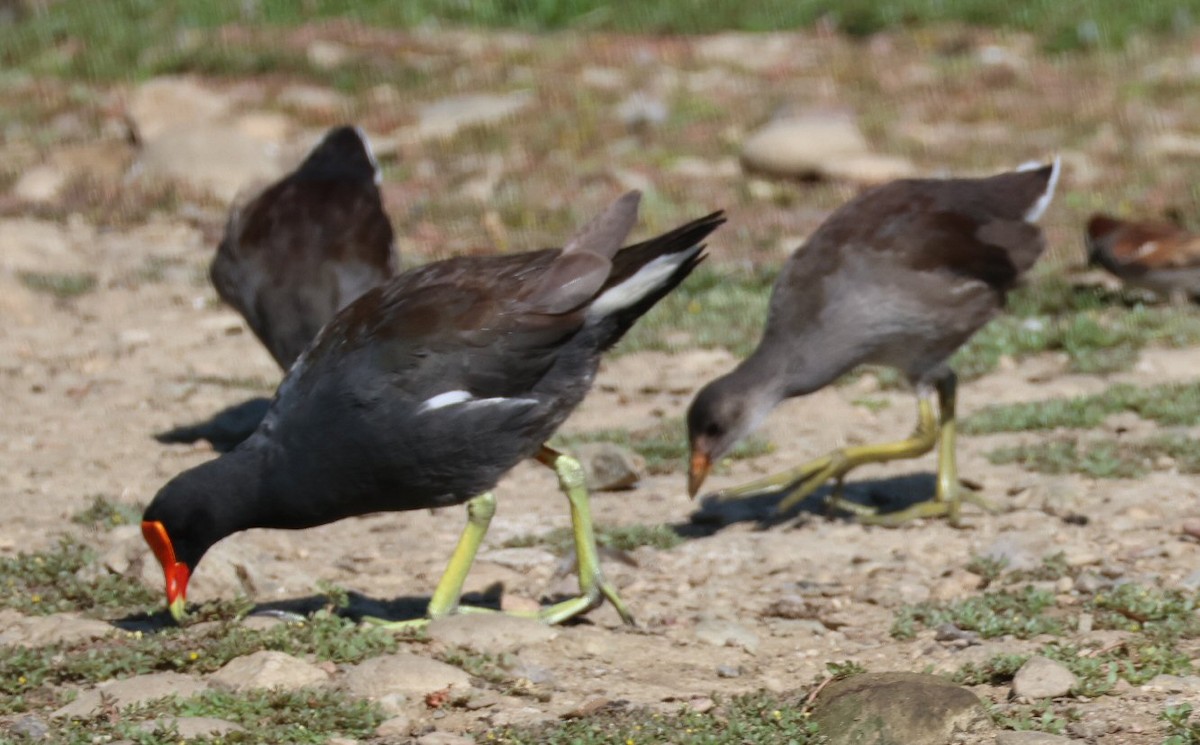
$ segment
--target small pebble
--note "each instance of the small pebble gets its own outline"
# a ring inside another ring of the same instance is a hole
[[[717,675],[722,678],[736,678],[741,676],[742,672],[740,667],[731,665],[721,665],[716,668]]]

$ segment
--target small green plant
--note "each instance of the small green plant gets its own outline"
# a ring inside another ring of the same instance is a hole
[[[70,539],[62,539],[55,548],[41,552],[0,558],[0,607],[11,608],[29,614],[47,614],[61,612],[79,612],[93,615],[123,610],[130,611],[155,603],[158,595],[138,582],[102,572],[82,572],[98,559],[91,549]]]
[[[1041,634],[1061,634],[1065,632],[1063,620],[1047,612],[1055,609],[1055,599],[1052,593],[1029,586],[1017,591],[1006,590],[991,592],[950,603],[923,603],[902,608],[893,624],[892,635],[898,638],[910,638],[915,632],[917,623],[932,629],[948,622],[961,630],[978,632],[984,638],[1011,635],[1021,638],[1028,638]]]
[[[1074,437],[1047,442],[999,448],[987,453],[988,460],[995,464],[1016,463],[1031,471],[1050,474],[1079,473],[1095,478],[1138,478],[1165,461],[1182,473],[1200,473],[1200,449],[1192,438],[1179,434],[1168,434],[1137,442],[1119,441],[1115,439],[1095,439],[1082,442]]]
[[[110,530],[118,526],[139,524],[144,507],[141,503],[134,504],[111,501],[103,495],[96,495],[89,507],[76,513],[71,517],[72,521],[78,524],[103,530]]]
[[[981,663],[966,663],[953,674],[952,679],[957,683],[964,685],[1000,685],[1010,682],[1020,668],[1028,659],[1029,655],[1013,654],[1000,654],[992,657]]]
[[[1021,731],[1038,731],[1050,734],[1062,734],[1070,722],[1078,718],[1074,711],[1059,712],[1053,702],[1046,701],[1034,704],[1009,704],[1001,706],[995,705],[988,707],[994,722],[1003,729]]]
[[[826,662],[826,668],[829,675],[835,680],[839,680],[866,673],[867,669],[856,661],[849,660],[838,662]]]
[[[979,556],[974,556],[966,566],[967,571],[980,576],[985,588],[1000,578],[1007,567],[1008,561],[1005,557]]]
[[[63,300],[75,298],[93,291],[97,285],[97,279],[95,275],[90,273],[60,273],[30,272],[26,271],[18,274],[19,281],[29,289],[36,292],[48,294]]]
[[[1163,745],[1200,745],[1200,723],[1192,721],[1193,705],[1185,702],[1166,706],[1160,715],[1159,719],[1167,723],[1167,738],[1163,741]]]
[[[384,717],[376,704],[330,689],[301,689],[296,691],[262,690],[234,693],[209,691],[190,698],[169,697],[122,709],[118,717],[107,711],[87,719],[53,720],[45,739],[61,745],[92,745],[97,742],[128,740],[143,745],[182,741],[173,727],[151,728],[148,723],[157,720],[169,721],[178,717],[210,717],[223,719],[244,726],[248,733],[233,732],[214,741],[233,743],[293,743],[305,745],[323,743],[332,737],[369,738]]]
[[[737,743],[741,745],[816,745],[824,741],[799,700],[784,700],[765,692],[736,697],[703,714],[686,707],[674,713],[667,714],[639,709],[616,708],[580,718],[523,728],[517,727],[490,731],[484,736],[485,741],[508,745],[607,745],[612,743],[633,744],[651,743],[666,745],[709,745],[713,743]]]
[[[377,629],[356,627],[350,620],[323,611],[302,622],[282,623],[264,630],[253,629],[235,621],[218,622],[199,633],[187,629],[171,628],[150,636],[140,633],[120,633],[95,641],[53,644],[41,647],[13,648],[12,653],[0,656],[0,702],[0,714],[24,711],[29,699],[53,698],[52,687],[68,683],[95,683],[109,679],[162,671],[175,671],[199,674],[215,671],[234,658],[265,649],[340,663],[354,663],[395,650],[398,644],[393,634]]]
[[[623,551],[631,551],[641,546],[648,546],[661,550],[669,550],[681,544],[684,540],[675,529],[667,525],[654,525],[635,524],[624,526],[596,526],[595,532],[597,544],[602,547]],[[503,547],[519,547],[544,546],[558,555],[565,555],[574,549],[574,535],[570,528],[557,528],[542,534],[518,536],[505,542]]]
[[[1061,428],[1095,428],[1111,415],[1123,411],[1130,411],[1142,417],[1165,425],[1188,426],[1200,424],[1200,383],[1171,383],[1140,388],[1126,384],[1115,385],[1100,394],[988,407],[964,419],[960,430],[968,434],[987,434],[1000,432],[1042,430]]]

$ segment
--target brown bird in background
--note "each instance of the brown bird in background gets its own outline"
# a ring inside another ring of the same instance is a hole
[[[264,190],[243,208],[233,210],[209,272],[219,296],[240,313],[283,370],[287,369],[337,311],[396,273],[393,231],[382,204],[378,185],[382,177],[365,135],[355,127],[345,126],[332,129],[294,172]]]
[[[832,478],[838,484],[829,504],[876,522],[897,523],[909,518],[946,515],[957,520],[962,498],[987,506],[959,483],[955,455],[955,374],[947,363],[952,354],[1003,308],[1006,294],[1044,251],[1045,239],[1035,223],[1050,203],[1059,174],[1059,162],[1050,165],[1035,164],[988,178],[900,180],[872,189],[837,209],[785,264],[773,288],[766,327],[758,348],[732,372],[709,383],[698,393],[687,415],[691,450],[689,490],[694,497],[712,465],[761,422],[782,400],[815,392],[861,364],[886,365],[902,371],[917,391],[919,417],[916,430],[909,438],[895,442],[842,448],[784,473],[712,495],[717,500],[783,493],[779,509],[784,512]],[[880,518],[872,508],[843,500],[838,491],[847,472],[862,464],[918,457],[936,448],[940,451],[935,499]]]
[[[357,127],[343,126],[330,130],[294,172],[266,188],[242,207],[233,207],[210,270],[211,280],[220,297],[239,312],[282,369],[287,370],[324,326],[339,311],[367,291],[391,278],[397,271],[393,229],[383,207],[379,189],[381,174],[365,135]],[[255,398],[220,411],[207,421],[179,427],[155,436],[163,443],[190,443],[204,438],[220,452],[232,449],[254,432],[269,407],[269,399]]]
[[[1104,214],[1095,214],[1088,220],[1085,237],[1090,265],[1099,265],[1130,286],[1149,290],[1176,301],[1183,301],[1200,298],[1200,237],[1173,223],[1123,220]]]

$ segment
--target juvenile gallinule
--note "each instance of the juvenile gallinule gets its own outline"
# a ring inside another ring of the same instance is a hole
[[[911,438],[892,443],[843,448],[787,472],[713,495],[717,500],[785,492],[778,509],[784,512],[832,478],[839,487],[846,473],[860,464],[921,456],[941,442],[935,499],[887,516],[874,516],[874,510],[842,499],[836,489],[830,503],[874,522],[898,523],[915,517],[947,515],[957,520],[962,494],[956,471],[954,414],[956,379],[946,360],[1002,308],[1006,293],[1041,254],[1045,241],[1035,222],[1049,205],[1058,178],[1059,163],[1051,165],[1034,164],[986,179],[898,180],[868,191],[836,210],[785,264],[774,286],[764,333],[757,349],[730,373],[707,384],[698,394],[687,413],[691,451],[689,490],[694,497],[714,461],[726,453],[784,399],[815,392],[862,363],[897,367],[915,387],[918,399],[918,424]],[[936,390],[941,419],[935,415],[932,399]],[[968,492],[968,501],[983,502]]]
[[[1086,240],[1090,264],[1101,266],[1130,286],[1144,288],[1174,300],[1200,299],[1200,237],[1175,224],[1164,222],[1121,220],[1101,213],[1091,216],[1086,228]]]
[[[458,606],[462,585],[496,506],[489,490],[518,461],[532,456],[554,469],[569,500],[580,573],[580,596],[543,609],[539,617],[557,623],[609,599],[628,622],[630,615],[600,570],[581,467],[574,459],[546,448],[543,444],[587,393],[602,355],[644,313],[687,276],[702,258],[702,240],[725,220],[718,212],[645,242],[618,250],[636,221],[639,195],[634,191],[620,198],[573,237],[564,249],[493,256],[452,258],[411,270],[370,291],[339,313],[287,373],[259,430],[234,450],[177,476],[161,489],[144,514],[143,532],[165,572],[169,607],[176,617],[182,616],[188,578],[207,549],[221,538],[252,527],[301,529],[371,512],[412,510],[468,503],[468,524],[429,605],[430,618],[466,609]]]
[[[232,210],[209,273],[218,295],[244,317],[252,330],[285,372],[334,314],[369,289],[383,283],[397,271],[393,230],[383,207],[378,186],[381,175],[366,136],[356,127],[342,126],[330,130],[295,171],[265,189],[245,205]],[[154,435],[162,443],[190,443],[204,438],[222,453],[237,445],[254,431],[270,403],[260,398],[234,405],[197,424],[183,426]]]

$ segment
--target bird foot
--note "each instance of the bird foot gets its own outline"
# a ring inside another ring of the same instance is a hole
[[[962,503],[966,503],[978,506],[988,512],[995,512],[999,509],[973,489],[961,486],[948,498],[941,496],[914,504],[903,510],[882,514],[874,507],[855,503],[836,495],[827,500],[827,506],[850,513],[862,524],[886,527],[899,527],[915,519],[947,517],[950,524],[954,527],[964,527],[960,520]]]
[[[612,604],[624,623],[630,626],[637,626],[636,620],[621,599],[612,584],[602,577],[596,578],[590,587],[581,587],[581,595],[541,609],[537,614],[538,618],[551,625],[558,624],[600,606],[606,600]]]

